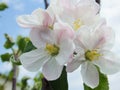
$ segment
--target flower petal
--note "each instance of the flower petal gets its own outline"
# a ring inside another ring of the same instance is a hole
[[[37,49],[23,54],[20,56],[20,60],[24,68],[28,70],[33,72],[39,70],[44,63],[51,57],[45,53],[43,49]]]
[[[67,72],[72,72],[78,68],[79,68],[80,65],[86,61],[84,60],[83,60],[81,55],[76,56],[71,62],[68,62],[66,69]]]
[[[73,41],[70,39],[65,40],[61,41],[60,45],[59,49],[60,48],[59,54],[55,57],[57,61],[60,65],[63,65],[71,59],[71,54],[72,56],[75,48]]]
[[[82,78],[84,83],[92,88],[94,88],[98,86],[99,84],[99,74],[96,67],[91,63],[89,62],[85,62],[87,63],[82,64],[81,71]]]
[[[41,24],[40,21],[39,23],[37,19],[36,21],[36,18],[30,15],[21,15],[23,16],[19,16],[17,19],[17,23],[22,27],[26,28],[30,28],[35,27]]]
[[[85,27],[81,27],[81,29],[76,32],[76,35],[75,44],[81,48],[86,49],[84,50],[88,49],[91,49],[92,48],[91,45],[92,44],[91,41],[91,32],[88,27],[84,26]]]
[[[105,51],[101,54],[103,55],[99,60],[95,60],[93,63],[100,67],[100,71],[105,74],[110,74],[108,75],[116,73],[119,71],[120,71],[120,62],[117,60],[119,60],[112,52],[108,51]]]
[[[114,43],[114,31],[109,27],[104,24],[103,23],[100,27],[95,30],[93,40],[93,48],[100,48],[107,49],[111,49]]]
[[[48,13],[49,12],[45,12],[47,11],[40,8],[35,10],[34,10],[31,15],[27,15],[19,16],[17,19],[18,24],[23,27],[28,28],[38,27],[43,26],[48,27],[48,25],[53,24],[53,20],[52,19]]]
[[[42,71],[43,74],[47,80],[55,80],[59,78],[61,74],[63,67],[64,66],[60,66],[55,59],[56,58],[52,58],[44,64]]]
[[[46,45],[46,43],[52,43],[54,41],[53,38],[53,31],[51,30],[46,29],[48,28],[42,27],[38,29],[36,29],[36,28],[31,30],[30,34],[30,38],[34,46],[38,47],[36,48],[45,47]]]
[[[73,27],[71,27],[66,23],[64,23],[60,21],[57,23],[55,23],[54,27],[55,37],[57,41],[58,45],[63,39],[72,39],[73,40],[75,36],[75,34],[72,28]]]

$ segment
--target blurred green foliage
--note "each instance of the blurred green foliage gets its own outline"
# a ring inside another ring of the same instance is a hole
[[[8,9],[8,5],[6,3],[2,2],[0,4],[0,11],[2,11],[6,9],[7,7]]]

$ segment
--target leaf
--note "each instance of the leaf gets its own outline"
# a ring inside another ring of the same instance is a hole
[[[7,53],[3,54],[2,53],[1,58],[2,62],[5,62],[10,60],[11,54]]]
[[[9,34],[5,34],[6,41],[4,45],[5,48],[8,49],[13,48],[11,47],[15,44],[14,43],[11,37],[9,36],[7,35]]]
[[[19,50],[23,53],[28,52],[34,49],[35,49],[35,48],[29,38],[27,37],[18,36],[17,39],[17,43]]]
[[[26,45],[23,52],[26,53],[24,52],[28,52],[32,50],[36,49],[33,45],[31,41],[29,41]]]
[[[30,78],[25,76],[25,77],[22,78],[21,83],[21,90],[29,90],[27,89],[28,87],[28,83],[27,82]]]
[[[64,66],[62,73],[59,79],[53,81],[49,81],[50,84],[52,88],[52,90],[68,90],[68,85],[67,76],[66,67]]]
[[[40,72],[37,76],[35,76],[34,80],[34,84],[31,90],[41,90],[42,86],[42,82],[43,76]]]
[[[88,86],[84,84],[84,90],[109,90],[109,86],[108,79],[106,75],[101,73],[99,69],[98,68],[99,74],[99,83],[98,87],[97,87],[93,89]]]
[[[4,86],[0,84],[0,90],[4,90]]]
[[[0,11],[2,11],[6,9],[7,8],[8,8],[7,4],[5,3],[0,3]]]
[[[17,44],[20,51],[23,52],[25,48],[27,43],[28,43],[29,39],[30,38],[19,36],[17,38]]]
[[[13,70],[11,70],[8,75],[8,80],[12,81],[10,80],[12,80],[14,75]]]

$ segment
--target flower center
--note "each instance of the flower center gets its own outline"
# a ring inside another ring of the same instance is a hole
[[[53,26],[51,25],[47,27],[51,30],[53,30]]]
[[[46,49],[48,53],[53,56],[57,55],[59,52],[59,47],[54,44],[46,44],[46,46],[45,51]]]
[[[85,52],[85,58],[90,61],[97,60],[99,57],[100,56],[102,55],[96,51],[98,50],[89,50]]]
[[[75,20],[73,23],[73,27],[76,32],[83,24],[83,22],[79,19]]]

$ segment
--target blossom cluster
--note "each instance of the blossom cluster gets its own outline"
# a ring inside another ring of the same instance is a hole
[[[120,63],[118,63],[117,59],[111,51],[111,49],[114,43],[114,31],[110,28],[112,27],[107,26],[105,19],[101,17],[99,13],[100,9],[100,5],[95,2],[95,0],[51,0],[51,2],[49,6],[46,10],[40,8],[33,11],[31,15],[23,15],[18,17],[17,20],[18,24],[22,27],[31,29],[30,34],[30,40],[31,40],[33,44],[37,49],[34,50],[23,54],[20,56],[20,60],[22,64],[27,70],[32,71],[36,71],[40,69],[41,67],[44,77],[48,80],[54,80],[59,78],[63,69],[64,65],[67,67],[66,70],[68,72],[72,72],[81,66],[81,72],[82,78],[84,83],[92,88],[94,88],[99,85],[99,73],[97,67],[99,67],[101,72],[105,74],[113,74],[119,71],[120,69]]]

